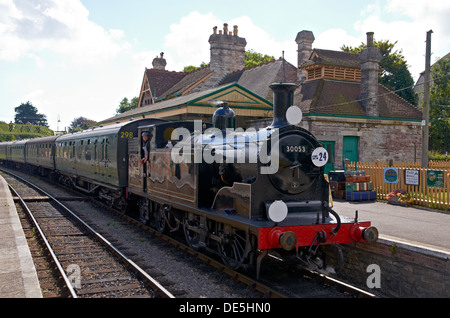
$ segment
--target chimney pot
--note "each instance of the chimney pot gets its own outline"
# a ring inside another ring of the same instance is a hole
[[[228,24],[226,23],[224,23],[223,34],[226,35],[228,34]]]
[[[236,24],[234,27],[233,25],[233,30],[234,36],[238,36],[238,27]]]
[[[214,26],[213,29],[213,34],[217,34],[217,26]]]

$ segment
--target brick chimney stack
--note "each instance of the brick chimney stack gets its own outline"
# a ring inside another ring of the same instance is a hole
[[[374,45],[373,32],[367,32],[367,48],[366,48],[360,52],[359,59],[361,66],[361,89],[360,96],[361,102],[365,110],[367,116],[379,116],[378,96],[378,81],[379,63],[381,59],[381,54],[378,49]]]
[[[154,69],[166,70],[165,69],[166,64],[166,60],[162,57],[164,56],[164,52],[161,52],[159,57],[154,58],[152,64]]]
[[[228,32],[228,24],[224,22],[223,33],[221,29],[217,35],[217,27],[213,27],[213,34],[209,37],[210,49],[210,68],[214,73],[213,78],[218,81],[227,74],[245,68],[245,48],[247,43],[245,39],[238,36],[238,26],[233,26],[233,32]]]

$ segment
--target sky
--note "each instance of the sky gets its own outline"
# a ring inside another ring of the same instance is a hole
[[[226,22],[231,30],[233,25],[239,25],[239,36],[247,40],[247,49],[279,58],[283,53],[288,62],[297,66],[297,45],[294,38],[302,30],[311,30],[315,37],[313,48],[339,50],[342,45],[358,46],[366,40],[366,32],[374,32],[374,40],[389,40],[404,56],[415,81],[425,68],[425,49],[426,31],[433,30],[431,63],[450,52],[450,0],[317,0],[313,1],[285,0],[279,2],[263,0],[227,0],[223,1],[183,0],[159,1],[144,0],[0,0],[0,121],[14,121],[14,108],[29,101],[37,108],[39,113],[46,115],[51,130],[62,130],[79,116],[98,121],[111,117],[124,97],[130,99],[139,95],[145,68],[151,68],[153,59],[163,51],[167,62],[166,71],[181,71],[187,65],[199,66],[203,62],[209,63],[209,38],[215,25],[220,30]]]

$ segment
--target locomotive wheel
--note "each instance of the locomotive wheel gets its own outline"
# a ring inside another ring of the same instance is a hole
[[[165,231],[166,227],[166,220],[164,216],[165,211],[164,210],[164,205],[160,204],[157,204],[154,215],[155,221],[155,228],[161,233],[163,233]]]
[[[248,252],[250,249],[250,243],[244,230],[233,229],[222,224],[218,224],[217,227],[218,227],[217,231],[218,235],[222,238],[220,242],[218,242],[218,251],[224,264],[228,266],[233,269],[236,269],[242,266],[247,258]]]
[[[146,225],[148,224],[149,218],[149,201],[146,199],[142,199],[139,205],[139,218],[140,222]]]
[[[198,249],[204,246],[204,242],[203,244],[201,240],[201,235],[199,231],[196,230],[199,229],[201,224],[199,216],[189,213],[185,215],[183,222],[183,228],[186,240],[189,246],[195,249]]]

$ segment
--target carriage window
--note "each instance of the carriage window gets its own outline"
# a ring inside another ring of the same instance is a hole
[[[91,151],[90,147],[86,146],[85,151],[85,160],[91,160]]]
[[[109,159],[108,158],[108,148],[109,142],[108,138],[106,138],[105,143],[105,160]]]
[[[81,159],[83,151],[83,140],[81,140],[80,145],[78,147],[77,151],[78,159]]]
[[[103,161],[105,156],[104,149],[105,148],[104,145],[104,140],[105,142],[104,138],[101,143],[101,160]]]

